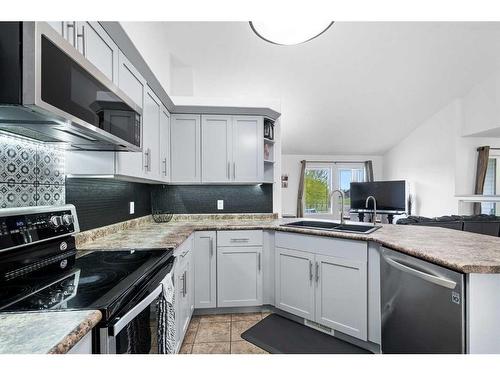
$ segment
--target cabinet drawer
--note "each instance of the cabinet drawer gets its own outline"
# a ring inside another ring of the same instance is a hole
[[[275,246],[282,248],[291,249],[309,252],[317,254],[361,261],[367,262],[367,253],[368,245],[366,241],[324,237],[320,236],[289,233],[276,232],[275,237]]]
[[[239,246],[262,246],[263,242],[263,232],[260,230],[237,230],[233,231],[217,231],[217,247],[232,246],[232,247]]]

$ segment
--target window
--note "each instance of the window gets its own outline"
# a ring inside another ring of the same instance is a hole
[[[330,196],[331,192],[338,189],[343,191],[345,197],[343,211],[344,217],[349,217],[350,203],[350,182],[361,182],[365,181],[365,171],[363,163],[319,163],[306,165],[304,185],[305,207],[304,212],[306,216],[326,216],[338,218],[340,200],[337,196],[332,200]]]
[[[305,187],[305,207],[304,214],[331,214],[331,208],[330,195],[332,184],[332,175],[330,167],[306,167],[304,183]]]
[[[500,157],[493,157],[488,160],[488,164],[486,174],[484,187],[483,191],[483,195],[498,195],[500,188]],[[500,205],[496,203],[492,202],[482,202],[481,205],[481,213],[491,215],[496,215],[500,213]]]

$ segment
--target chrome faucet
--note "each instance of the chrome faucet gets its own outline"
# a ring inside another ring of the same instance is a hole
[[[330,194],[330,197],[333,198],[333,196],[337,191],[340,195],[341,199],[341,204],[339,212],[340,214],[340,222],[342,226],[344,223],[343,211],[344,203],[344,193],[339,189],[335,189],[337,190],[333,190]]]
[[[373,201],[374,211],[372,215],[372,220],[374,227],[376,224],[377,206],[376,200],[374,196],[368,196],[365,202],[365,206],[366,210],[368,207],[368,203],[371,198]]]

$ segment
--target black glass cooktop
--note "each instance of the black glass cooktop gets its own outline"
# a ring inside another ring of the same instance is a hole
[[[73,268],[63,273],[48,275],[39,272],[35,275],[32,274],[12,281],[0,288],[0,311],[17,311],[55,309],[83,309],[87,308],[100,309],[103,313],[105,319],[109,318],[117,311],[138,291],[145,288],[158,273],[166,274],[165,265],[171,261],[172,252],[160,250],[139,250],[135,251],[96,251],[77,258]]]

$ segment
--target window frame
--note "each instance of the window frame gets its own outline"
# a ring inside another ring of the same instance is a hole
[[[308,169],[330,169],[330,184],[329,186],[330,192],[337,189],[340,189],[340,170],[345,169],[355,170],[360,169],[362,170],[363,180],[362,182],[366,181],[366,170],[364,161],[358,162],[335,162],[313,163],[306,163],[306,173]],[[331,220],[334,219],[338,220],[339,202],[338,196],[330,201],[330,208],[329,213],[306,213],[306,187],[304,182],[304,195],[303,206],[304,217],[319,219],[323,218]],[[344,217],[348,218],[345,214],[345,209],[344,212]]]

